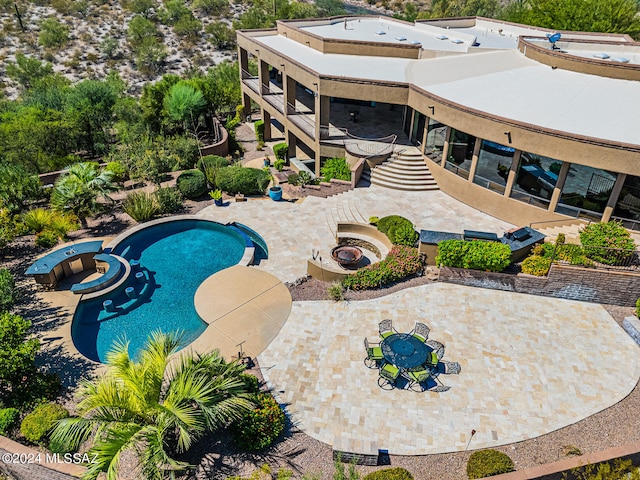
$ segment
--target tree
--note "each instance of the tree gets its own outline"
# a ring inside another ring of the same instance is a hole
[[[181,123],[185,131],[190,122],[195,127],[199,116],[206,103],[204,98],[202,92],[183,82],[179,82],[170,89],[164,100],[164,106],[169,116],[173,121]]]
[[[205,98],[215,112],[221,114],[232,112],[241,101],[241,91],[240,82],[238,74],[238,62],[223,61],[208,71],[207,80],[212,87],[205,92]]]
[[[152,83],[146,83],[143,87],[140,103],[145,123],[155,132],[159,132],[162,127],[164,115],[164,99],[171,88],[180,81],[180,77],[173,74],[165,74],[159,81]]]
[[[46,48],[60,47],[67,43],[69,36],[69,28],[51,16],[41,21],[39,26],[41,30],[38,39],[38,43]]]
[[[143,44],[144,40],[150,37],[154,38],[159,36],[159,32],[155,24],[150,20],[142,16],[138,15],[133,17],[129,23],[127,31],[127,38],[133,49]]]
[[[88,226],[86,218],[96,212],[99,208],[98,197],[102,196],[109,199],[108,194],[118,189],[112,181],[112,174],[108,171],[101,171],[96,163],[88,162],[72,164],[66,173],[61,176],[55,184],[51,198],[51,203],[54,209],[62,212],[69,211],[76,215],[84,229]]]
[[[635,0],[567,0],[560,2],[552,0],[528,0],[507,9],[503,12],[506,20],[524,22],[528,24],[558,30],[618,33],[628,34],[637,38],[640,34],[640,18],[638,14],[638,7]]]
[[[19,316],[5,312],[0,314],[0,384],[2,388],[3,396],[7,396],[24,382],[24,378],[33,376],[37,370],[34,362],[35,356],[40,346],[39,341],[34,338],[28,338],[28,333],[31,323]]]
[[[46,62],[41,62],[37,59],[32,57],[28,57],[21,53],[16,53],[16,62],[8,62],[6,66],[6,72],[8,77],[17,82],[25,89],[29,89],[33,85],[36,80],[52,75],[53,75],[53,68],[51,64]]]
[[[97,455],[96,461],[89,466],[85,479],[95,479],[104,471],[108,480],[115,480],[118,476],[121,456],[128,451],[136,455],[138,462],[136,478],[159,479],[189,466],[171,457],[173,451],[184,452],[205,433],[227,425],[252,408],[241,374],[245,367],[236,362],[226,363],[216,351],[202,355],[183,354],[170,365],[170,358],[179,350],[180,342],[178,335],[154,332],[134,362],[129,354],[127,342],[117,343],[107,356],[108,371],[96,379],[83,381],[78,392],[79,402],[77,406],[79,417],[60,420],[52,435],[52,442],[74,448],[88,440],[93,444],[88,453]]]
[[[26,201],[38,198],[41,193],[41,185],[38,177],[28,172],[20,165],[5,163],[0,163],[0,203],[3,207],[8,209],[10,213],[17,213],[22,210]]]

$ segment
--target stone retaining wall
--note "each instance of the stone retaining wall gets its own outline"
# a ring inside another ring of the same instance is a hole
[[[640,273],[601,270],[553,264],[547,277],[538,277],[522,274],[515,275],[445,267],[440,268],[439,281],[470,286],[538,295],[566,299],[625,306],[635,306],[635,302],[640,296]]]

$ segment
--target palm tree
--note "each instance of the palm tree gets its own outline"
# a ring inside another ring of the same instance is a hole
[[[108,369],[103,375],[93,380],[84,380],[79,389],[78,417],[69,418],[59,422],[52,435],[52,443],[74,450],[86,440],[91,439],[90,455],[97,455],[95,462],[89,465],[85,479],[95,479],[104,471],[108,480],[117,480],[121,456],[128,451],[134,453],[138,459],[136,478],[154,479],[174,478],[176,473],[189,466],[170,457],[171,453],[187,451],[192,443],[205,433],[229,424],[254,408],[241,375],[245,367],[237,362],[227,363],[216,351],[202,355],[181,355],[177,358],[170,358],[180,347],[179,335],[153,332],[140,353],[138,361],[133,361],[128,352],[128,342],[117,342],[107,356]]]
[[[99,206],[97,200],[100,195],[111,201],[108,194],[118,189],[112,180],[113,176],[110,171],[101,170],[97,164],[92,162],[82,162],[71,165],[66,173],[61,176],[54,185],[51,201],[53,208],[59,211],[69,211],[75,213],[84,228],[88,227],[86,218],[96,212]]]

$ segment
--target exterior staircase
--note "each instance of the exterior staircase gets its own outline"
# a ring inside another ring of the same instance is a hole
[[[362,180],[367,180],[372,184],[392,189],[414,191],[435,190],[439,189],[419,150],[415,148],[409,148],[401,151],[394,152],[388,160],[369,171],[365,170],[362,175]]]

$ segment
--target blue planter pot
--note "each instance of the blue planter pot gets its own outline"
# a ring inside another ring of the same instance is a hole
[[[269,188],[269,195],[272,200],[276,201],[280,201],[282,198],[282,188],[278,186],[274,187]]]
[[[223,204],[223,199],[214,199],[214,202],[216,206],[222,206]]]

